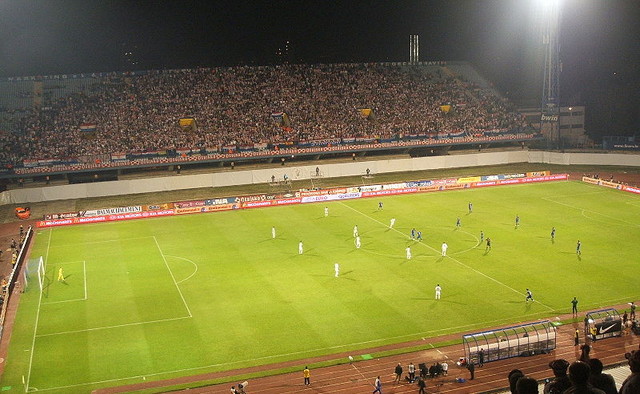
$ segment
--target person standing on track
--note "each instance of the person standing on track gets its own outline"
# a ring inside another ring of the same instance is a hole
[[[380,376],[378,376],[375,381],[374,384],[374,388],[373,394],[377,393],[382,394],[382,389],[381,391],[382,386],[380,378]]]
[[[394,370],[395,376],[394,383],[400,383],[401,381],[403,370],[403,369],[400,363],[398,363]]]
[[[419,394],[426,394],[426,384],[425,380],[421,377],[419,377],[417,385],[418,385],[419,389]]]
[[[304,383],[304,385],[310,385],[310,371],[306,365],[303,371]]]
[[[411,362],[408,366],[408,373],[410,382],[413,383],[415,379],[415,365]]]

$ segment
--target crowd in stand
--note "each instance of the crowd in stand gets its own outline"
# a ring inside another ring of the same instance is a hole
[[[481,135],[488,130],[516,130],[526,126],[523,119],[508,102],[440,68],[396,66],[377,64],[341,64],[337,65],[290,65],[270,67],[254,67],[208,68],[167,72],[150,72],[144,75],[101,77],[84,92],[67,95],[37,109],[31,109],[14,122],[14,130],[1,131],[0,162],[18,164],[25,159],[43,159],[64,158],[113,153],[141,152],[170,149],[218,148],[231,145],[243,146],[258,143],[292,142],[333,138],[397,138],[407,134],[463,132],[470,136]],[[197,123],[197,131],[186,132],[179,127],[181,117],[194,117]],[[277,124],[270,114],[280,112],[287,113],[289,124]],[[78,129],[81,124],[96,124],[96,132],[89,134]],[[451,105],[452,110],[446,114],[440,107],[444,104]],[[364,117],[360,109],[372,109],[371,115]]]
[[[640,393],[640,350],[633,351],[625,354],[631,373],[622,384],[620,390],[617,390],[615,380],[612,375],[603,373],[603,364],[598,358],[589,358],[588,352],[584,353],[584,346],[580,359],[570,363],[563,359],[558,359],[549,363],[549,368],[553,370],[554,378],[546,383],[543,390],[544,394],[621,394],[633,394]],[[538,384],[536,380],[526,376],[520,369],[515,369],[508,373],[508,380],[511,393],[520,394],[538,394]]]

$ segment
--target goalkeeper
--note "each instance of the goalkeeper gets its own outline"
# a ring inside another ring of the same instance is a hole
[[[63,269],[61,266],[58,271],[58,281],[65,281],[64,272],[63,274]]]

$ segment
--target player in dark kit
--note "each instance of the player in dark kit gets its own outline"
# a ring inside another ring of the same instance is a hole
[[[526,302],[530,301],[534,301],[533,296],[531,291],[527,288],[526,291],[526,296],[525,300]]]
[[[553,240],[555,237],[556,230],[555,227],[552,227],[551,234],[551,239]]]
[[[486,251],[492,250],[491,249],[491,239],[488,237],[487,236],[486,243]]]
[[[577,255],[581,255],[581,243],[578,239],[576,247],[576,253]]]

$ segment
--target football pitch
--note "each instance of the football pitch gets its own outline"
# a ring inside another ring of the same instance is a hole
[[[637,273],[640,248],[640,198],[635,195],[575,181],[566,181],[320,203],[242,210],[38,230],[30,258],[42,256],[46,266],[43,292],[32,282],[21,298],[1,387],[7,391],[88,392],[97,388],[171,378],[336,353],[359,350],[451,333],[467,333],[498,325],[553,317],[570,311],[572,297],[577,296],[581,312],[638,299]],[[355,247],[353,228],[358,225],[362,246]],[[490,252],[480,240],[480,232],[493,241]],[[422,242],[410,239],[411,229],[422,231]],[[525,303],[525,288],[532,290],[536,302]],[[442,286],[442,299],[434,300],[435,285]],[[441,256],[441,243],[448,243],[447,257]],[[582,245],[582,255],[575,253],[578,239]],[[304,254],[298,254],[298,242],[304,242]],[[335,276],[334,263],[340,264],[339,276]],[[61,267],[66,280],[57,280]],[[411,247],[412,259],[407,259],[406,248]]]

